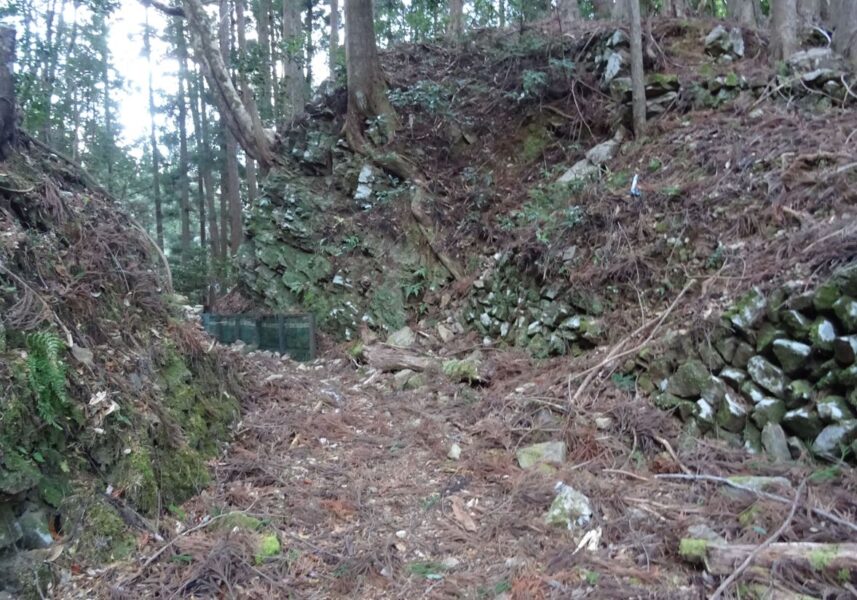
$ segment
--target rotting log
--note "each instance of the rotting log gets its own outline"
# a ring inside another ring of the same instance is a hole
[[[408,369],[419,372],[425,371],[440,370],[440,365],[438,361],[430,357],[405,349],[384,345],[375,345],[364,348],[363,354],[370,366],[381,371],[389,372]]]
[[[774,565],[780,568],[797,569],[820,572],[837,573],[844,572],[857,573],[857,543],[834,544],[822,543],[794,542],[796,543],[775,543],[761,550],[755,558],[752,565],[747,571],[747,575],[755,578],[767,576]],[[705,546],[705,566],[710,573],[716,575],[728,575],[752,553],[756,550],[757,545],[737,545],[710,543]]]
[[[13,74],[13,65],[15,58],[15,39],[16,33],[13,28],[0,26],[0,160],[4,159],[10,146],[14,140],[16,128],[16,101]]]

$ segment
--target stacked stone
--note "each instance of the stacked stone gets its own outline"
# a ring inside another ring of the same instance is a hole
[[[764,451],[779,460],[792,460],[809,451],[814,455],[832,460],[855,457],[857,452],[857,296],[857,266],[819,286],[813,293],[793,294],[781,289],[767,296],[755,288],[723,316],[723,326],[713,342],[708,342],[697,350],[698,357],[686,360],[669,376],[653,382],[655,403],[662,408],[675,410],[679,416],[705,432],[738,442],[754,453]]]
[[[568,354],[577,355],[599,343],[603,336],[601,317],[604,309],[601,300],[592,294],[571,291],[555,285],[538,286],[509,263],[508,255],[502,255],[495,265],[474,282],[472,294],[463,315],[466,322],[483,335],[487,344],[501,343],[526,349],[536,358]]]

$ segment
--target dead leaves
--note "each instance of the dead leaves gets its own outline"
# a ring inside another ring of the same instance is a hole
[[[459,496],[453,496],[451,502],[452,510],[455,521],[466,531],[473,532],[477,531],[477,526],[475,522],[468,512],[461,497]]]

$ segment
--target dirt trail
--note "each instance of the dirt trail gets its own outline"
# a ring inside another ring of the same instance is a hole
[[[171,538],[161,543],[142,536],[137,561],[74,576],[61,591],[63,596],[242,598],[495,598],[700,598],[713,582],[678,557],[679,542],[690,526],[707,526],[706,535],[721,536],[731,543],[759,543],[780,525],[786,512],[784,505],[703,482],[672,482],[655,479],[657,473],[750,474],[787,477],[767,489],[790,497],[811,470],[805,466],[788,467],[745,456],[714,440],[679,440],[673,420],[627,393],[602,399],[601,412],[572,410],[566,419],[548,423],[546,391],[510,378],[479,389],[448,382],[438,375],[415,391],[393,391],[394,376],[360,368],[345,359],[322,360],[308,366],[259,356],[248,361],[262,391],[237,428],[236,441],[213,466],[217,483],[166,518],[161,528]],[[575,551],[584,532],[547,526],[544,518],[560,479],[589,497],[595,514],[588,529],[602,531],[597,549]],[[553,473],[521,470],[515,459],[515,447],[544,439],[564,439],[570,448],[566,463]],[[811,501],[846,513],[854,508],[855,477],[837,472],[812,480]],[[799,510],[783,540],[849,541],[849,530]],[[521,439],[514,431],[527,420],[543,420],[543,439]],[[820,576],[800,583],[806,591],[831,590],[831,578]],[[758,597],[786,597],[780,584],[769,584]],[[520,378],[538,381],[538,371],[513,369]],[[453,442],[463,449],[458,461],[447,456]],[[515,356],[500,355],[493,360],[514,364]],[[281,547],[261,550],[275,536]]]

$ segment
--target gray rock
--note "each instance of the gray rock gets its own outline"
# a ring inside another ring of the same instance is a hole
[[[819,433],[822,427],[821,421],[816,413],[810,407],[803,407],[786,412],[781,423],[786,430],[802,439],[809,440],[814,439]]]
[[[443,324],[438,324],[437,327],[438,336],[440,337],[441,341],[445,343],[449,343],[455,337],[455,333],[449,328]],[[508,329],[508,323],[502,323],[501,326],[501,335],[505,336],[506,334],[502,333],[502,326],[505,325]]]
[[[843,366],[848,366],[854,363],[857,358],[857,335],[837,337],[833,342],[834,359]]]
[[[409,369],[405,369],[395,373],[393,379],[393,388],[399,391],[404,390],[413,376],[416,375],[415,371]]]
[[[669,385],[667,391],[672,394],[684,398],[694,398],[700,396],[710,380],[710,374],[708,370],[702,362],[695,359],[691,359],[680,366],[669,380]]]
[[[713,376],[709,376],[708,380],[703,387],[701,395],[703,399],[707,401],[713,408],[718,409],[727,396],[731,391],[724,381],[717,377]]]
[[[755,405],[767,398],[767,395],[757,386],[753,382],[748,380],[742,384],[740,390],[743,395],[751,400]]]
[[[547,464],[560,465],[565,462],[567,453],[567,447],[564,441],[549,441],[524,447],[517,450],[516,455],[519,465],[523,469],[528,469],[541,464]]]
[[[764,323],[758,332],[756,343],[756,352],[761,354],[766,352],[776,340],[788,337],[786,333],[781,329],[769,323]]]
[[[716,57],[730,56],[739,58],[744,56],[745,48],[741,29],[736,27],[728,30],[721,25],[717,25],[712,31],[707,34],[704,43],[706,53]]]
[[[736,475],[726,478],[730,482],[757,492],[763,492],[778,493],[787,490],[791,490],[792,486],[789,480],[784,477],[770,476],[755,476]],[[724,489],[724,492],[732,494],[736,492],[740,495],[742,491],[732,488],[732,490]]]
[[[599,174],[600,170],[598,166],[594,165],[587,159],[584,159],[577,162],[562,175],[558,178],[558,183],[569,183],[580,180],[588,180],[593,178]]]
[[[835,58],[830,48],[815,47],[802,51],[796,52],[787,59],[787,63],[796,71],[809,71],[815,69],[831,66],[835,64]]]
[[[744,442],[743,447],[747,453],[755,455],[763,453],[763,447],[761,441],[761,431],[748,421],[743,431],[743,438]]]
[[[811,383],[805,380],[794,380],[786,386],[785,398],[788,402],[790,408],[797,407],[807,403],[812,399],[813,392],[813,388]]]
[[[786,407],[783,401],[775,398],[765,398],[757,404],[751,416],[752,420],[758,427],[763,428],[769,423],[777,424],[781,423],[783,418],[786,413]]]
[[[782,339],[778,339],[773,342],[772,347],[774,355],[776,356],[785,373],[790,374],[796,373],[804,367],[812,352],[812,347],[797,341]]]
[[[18,542],[23,537],[23,532],[20,525],[16,519],[12,507],[8,504],[0,504],[0,549],[9,548]]]
[[[699,539],[714,543],[723,544],[727,543],[727,541],[724,537],[717,533],[706,524],[697,524],[688,527],[686,537],[694,539]]]
[[[820,418],[827,423],[837,423],[854,419],[854,415],[847,403],[844,397],[832,395],[821,398],[817,403],[816,409]]]
[[[588,151],[585,156],[593,165],[599,166],[607,163],[613,159],[618,153],[624,136],[622,135],[620,131],[614,138],[601,143],[595,146]]]
[[[747,381],[748,375],[745,371],[732,367],[726,367],[719,373],[719,377],[736,389],[740,389],[741,385],[746,381]]]
[[[627,65],[627,60],[624,53],[613,51],[607,54],[606,62],[603,75],[603,83],[608,84],[620,74]]]
[[[850,366],[838,373],[836,378],[841,385],[851,387],[857,386],[857,364],[855,364]]]
[[[549,525],[560,526],[570,530],[587,527],[592,519],[593,511],[589,499],[581,492],[562,482],[558,482],[555,487],[556,495],[545,517],[545,523]]]
[[[791,335],[802,340],[807,339],[811,321],[797,310],[791,309],[781,312],[781,321],[785,326]]]
[[[731,392],[727,392],[725,395],[717,413],[716,420],[718,426],[728,431],[735,433],[741,432],[745,428],[747,417],[747,407],[735,397]]]
[[[834,303],[833,308],[836,316],[848,334],[852,334],[857,333],[857,302],[852,298],[847,296],[843,296]]]
[[[669,411],[673,410],[677,412],[682,420],[685,421],[697,413],[698,408],[695,403],[685,399],[682,399],[666,392],[653,395],[653,403],[660,409]]]
[[[783,371],[768,361],[763,357],[757,355],[750,359],[747,366],[747,371],[755,383],[777,397],[783,398],[788,381]]]
[[[53,543],[53,539],[48,526],[48,517],[46,511],[34,508],[26,510],[18,519],[18,523],[22,534],[20,542],[20,546],[26,550],[32,550],[50,547]]]
[[[416,334],[408,327],[404,327],[392,333],[387,340],[387,344],[396,347],[405,349],[413,346],[416,342]]]
[[[793,460],[800,460],[809,454],[807,446],[801,439],[796,436],[790,436],[787,440],[788,447]]]
[[[715,348],[711,346],[709,342],[705,341],[698,345],[697,350],[700,357],[703,362],[710,371],[715,372],[720,371],[725,366],[725,362],[719,353]]]
[[[734,337],[729,336],[720,339],[715,343],[715,347],[726,362],[731,364],[739,341]]]
[[[833,323],[828,319],[821,317],[812,323],[809,330],[809,339],[813,347],[818,351],[827,352],[831,352],[833,349],[834,342],[837,337],[836,329]]]
[[[761,440],[764,450],[773,458],[778,461],[787,462],[793,460],[789,449],[785,432],[779,424],[773,423],[768,423],[762,428]]]
[[[611,48],[622,47],[627,47],[631,44],[627,34],[621,29],[617,29],[611,36],[607,42],[607,46]]]
[[[701,399],[696,402],[697,407],[696,414],[696,420],[699,424],[701,428],[706,429],[713,427],[715,422],[715,413],[714,408],[705,400]]]
[[[740,299],[731,310],[727,312],[729,321],[735,329],[745,334],[750,334],[753,328],[760,320],[764,316],[767,305],[767,302],[763,294],[757,289],[753,289]]]
[[[462,452],[461,446],[457,443],[453,443],[450,447],[447,454],[448,458],[455,461],[459,460]]]
[[[748,343],[743,341],[739,341],[736,346],[731,363],[734,367],[745,369],[748,364],[750,359],[756,354],[753,346]]]
[[[814,308],[818,311],[827,311],[832,310],[834,304],[841,296],[841,291],[838,285],[834,282],[830,281],[819,286],[816,290],[813,296],[813,302]]]
[[[857,420],[852,420],[830,425],[829,425],[822,430],[817,436],[812,445],[812,451],[816,454],[835,459],[839,458],[847,446],[857,439]]]

